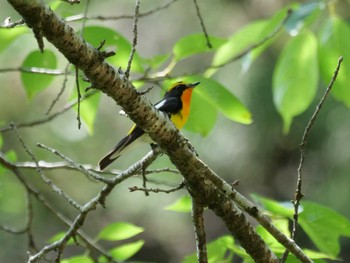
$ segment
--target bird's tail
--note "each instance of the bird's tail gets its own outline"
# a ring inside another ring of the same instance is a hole
[[[115,147],[114,149],[105,156],[99,161],[99,166],[101,171],[105,169],[107,167],[118,158],[121,156],[122,151],[134,141],[142,135],[145,134],[143,130],[136,126],[134,126],[127,136],[122,139]]]
[[[130,143],[130,136],[132,135],[129,135],[125,137],[115,146],[116,147],[99,161],[99,166],[101,171],[105,169],[107,167],[118,158],[121,156],[121,153],[124,148]]]

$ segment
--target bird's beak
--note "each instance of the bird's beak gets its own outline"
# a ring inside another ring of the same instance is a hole
[[[200,82],[194,82],[196,83],[192,83],[188,85],[188,88],[193,88],[200,84]]]

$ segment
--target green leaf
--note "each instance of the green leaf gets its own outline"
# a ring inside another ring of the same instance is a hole
[[[327,20],[322,28],[321,28],[319,36],[319,62],[321,75],[327,85],[331,80],[338,60],[340,56],[343,56],[344,60],[342,64],[336,81],[333,86],[332,93],[336,99],[343,102],[348,107],[350,107],[350,62],[350,38],[348,37],[350,34],[350,26],[345,21],[338,17],[332,17]]]
[[[230,253],[226,253],[229,251],[232,251],[234,246],[234,241],[232,237],[230,236],[223,236],[211,242],[207,245],[208,258],[208,262],[210,263],[223,262],[232,262],[232,258],[233,256],[232,252]],[[185,257],[182,263],[195,263],[197,262],[197,258],[196,253],[193,254]]]
[[[317,42],[315,37],[310,31],[306,31],[293,38],[290,41],[279,56],[273,75],[273,97],[274,103],[280,115],[282,116],[284,123],[283,132],[288,134],[293,118],[296,116],[304,112],[310,105],[316,94],[318,79],[317,48]]]
[[[192,203],[191,198],[187,195],[185,195],[177,200],[177,201],[170,205],[164,208],[166,210],[178,212],[185,213],[191,212],[192,208]]]
[[[97,26],[90,26],[85,28],[83,33],[84,39],[92,45],[97,48],[104,39],[106,41],[104,47],[103,45],[103,50],[112,50],[116,52],[116,55],[105,59],[117,67],[121,67],[124,71],[127,67],[127,66],[132,46],[127,39],[117,32],[111,29],[105,27]],[[143,73],[144,71],[142,64],[142,60],[136,51],[132,62],[131,71]]]
[[[29,73],[22,72],[21,77],[23,85],[29,98],[32,98],[36,94],[49,86],[52,81],[53,81],[54,77],[53,75],[49,75]],[[56,55],[51,51],[46,49],[43,54],[38,50],[32,52],[26,57],[21,66],[25,68],[37,67],[38,68],[55,69],[57,66],[57,62]]]
[[[115,222],[102,229],[98,236],[99,239],[107,240],[112,241],[122,240],[130,238],[144,231],[144,228],[125,222]]]
[[[295,36],[299,33],[304,26],[310,22],[308,21],[313,21],[321,12],[322,8],[323,10],[325,6],[325,4],[321,2],[306,2],[308,3],[300,4],[294,4],[293,7],[294,7],[292,13],[286,22],[284,26],[289,33],[290,35]]]
[[[199,81],[202,83],[195,89],[195,93],[199,96],[209,104],[211,105],[229,119],[243,124],[248,124],[252,123],[251,113],[249,111],[237,98],[222,85],[218,82],[210,78],[206,78],[199,76],[194,76],[187,79],[189,82]],[[202,116],[206,116],[204,111]]]
[[[3,138],[1,134],[0,135],[0,150],[2,148],[3,144]]]
[[[0,52],[4,51],[7,47],[9,47],[12,42],[17,38],[25,33],[29,32],[29,30],[28,28],[23,26],[24,27],[17,27],[9,29],[7,28],[0,28],[1,41],[0,42]]]
[[[90,257],[82,255],[78,255],[80,256],[75,256],[70,258],[61,260],[61,263],[94,263],[94,262]]]
[[[315,203],[304,201],[303,204],[304,210],[299,216],[299,223],[300,225],[321,252],[325,253],[331,257],[336,258],[340,251],[340,241],[339,243],[340,236],[350,237],[350,221],[340,214],[333,210],[324,206]]]
[[[207,44],[207,40],[204,34],[193,34],[184,37],[177,41],[173,48],[173,52],[176,60],[178,61],[185,58],[199,53],[210,52],[214,51],[227,41],[218,37],[210,36],[209,35],[209,39],[212,46],[212,48],[209,48]]]
[[[60,240],[65,236],[66,232],[60,232],[54,235],[54,236],[50,238],[48,242],[51,243],[55,242]],[[74,243],[74,239],[72,238],[70,238],[67,243],[67,245],[73,245]]]
[[[187,122],[184,127],[186,130],[201,134],[203,136],[207,136],[214,127],[217,119],[217,109],[213,106],[211,104],[207,103],[205,99],[200,96],[196,96],[196,91],[195,89],[193,97],[191,100],[191,108],[189,118]],[[205,118],[202,117],[205,116]]]
[[[271,214],[290,218],[292,217],[294,213],[294,209],[292,203],[290,202],[278,202],[274,200],[264,197],[254,194],[252,195],[251,195],[254,200],[262,205],[264,209],[265,210],[269,211]]]
[[[222,65],[230,61],[240,53],[247,48],[256,43],[261,39],[260,34],[268,24],[268,21],[264,20],[258,20],[260,21],[255,21],[249,24],[241,29],[229,38],[229,40],[218,49],[214,56],[212,64],[215,67]]]
[[[130,258],[134,255],[141,249],[145,242],[142,240],[138,240],[138,241],[131,243],[125,244],[111,250],[110,253],[113,258],[119,261],[124,261]]]

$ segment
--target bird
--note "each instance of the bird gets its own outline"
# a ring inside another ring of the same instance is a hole
[[[163,99],[154,105],[156,109],[165,113],[169,116],[171,120],[178,129],[180,129],[184,126],[188,119],[190,112],[190,106],[193,88],[200,84],[200,82],[191,83],[187,83],[180,81],[173,84],[164,95]],[[125,137],[121,139],[113,149],[99,161],[99,167],[101,171],[102,171],[114,162],[118,158],[122,155],[122,153],[129,149],[136,140],[144,137],[145,133],[140,127],[134,124],[130,130]]]

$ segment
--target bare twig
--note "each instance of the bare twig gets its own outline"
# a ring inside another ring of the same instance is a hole
[[[95,20],[103,20],[101,21],[110,20],[130,19],[134,19],[134,15],[130,15],[110,16],[99,16],[101,15],[96,16],[92,15],[83,17],[85,16],[82,14],[78,14],[80,15],[76,15],[65,18],[65,21],[70,22],[78,21],[82,19]],[[167,3],[161,6],[149,11],[142,13],[140,13],[139,17],[145,17],[153,14],[167,8],[177,1],[178,0],[172,0]]]
[[[78,164],[58,151],[42,144],[37,144],[38,147],[47,150],[52,153],[58,156],[64,160],[67,161],[70,166],[73,167],[78,170],[85,174],[89,178],[93,179],[99,182],[104,182],[102,183],[110,184],[111,182],[111,180],[107,178],[105,178],[86,168],[82,165]]]
[[[194,226],[194,230],[196,239],[197,255],[197,261],[200,263],[207,263],[208,261],[207,251],[206,240],[206,234],[205,230],[203,212],[204,214],[204,209],[203,205],[192,197],[192,219]]]
[[[56,97],[52,102],[49,107],[46,113],[46,115],[48,115],[52,112],[51,111],[55,105],[59,100],[64,92],[65,91],[68,78],[69,69],[70,63],[67,63],[65,70],[65,73],[63,82],[60,90]]]
[[[208,48],[212,49],[212,44],[210,42],[209,36],[206,29],[205,24],[204,26],[204,21],[201,15],[198,3],[197,4],[197,0],[193,0],[194,2],[194,3],[196,10],[198,19],[199,17],[200,24],[202,28],[202,30],[205,36]]]
[[[4,154],[0,151],[0,164],[12,171],[20,182],[24,187],[27,192],[33,196],[50,211],[69,228],[72,224],[72,222],[54,208],[45,198],[42,194],[27,183],[24,179],[24,177],[16,165],[13,164],[6,159]],[[116,262],[104,249],[97,244],[89,237],[85,233],[80,230],[78,230],[77,234],[84,243],[104,256],[111,262]],[[12,228],[0,226],[0,228],[6,231],[11,231],[15,234],[21,234],[26,232],[26,229],[22,230],[17,230]]]
[[[69,196],[61,189],[56,185],[50,179],[46,177],[44,173],[40,167],[38,162],[36,158],[32,152],[25,143],[24,141],[18,132],[17,127],[13,124],[12,123],[12,128],[26,153],[29,155],[32,160],[36,165],[36,169],[39,174],[44,182],[51,187],[52,191],[53,191],[61,196],[70,204],[75,208],[78,210],[82,210],[81,209],[80,205]]]
[[[136,0],[135,10],[133,28],[133,38],[132,47],[129,58],[127,66],[124,76],[126,82],[129,79],[130,71],[132,63],[136,49],[138,34],[137,28],[138,24],[140,2],[140,1],[141,0]]]
[[[167,193],[167,194],[175,192],[183,188],[184,188],[185,185],[182,181],[182,183],[175,187],[170,189],[151,188],[141,188],[136,186],[132,187],[129,187],[130,192],[138,191],[142,191],[146,193],[152,192],[155,193]]]
[[[28,122],[24,122],[15,124],[17,129],[21,128],[30,127],[31,127],[47,123],[51,121],[57,117],[61,115],[67,111],[71,109],[78,104],[78,101],[74,101],[76,102],[71,103],[66,106],[61,110],[51,115],[47,116],[44,118]],[[81,100],[82,101],[92,96],[93,95],[97,94],[97,90],[95,90],[83,96]],[[12,130],[12,128],[11,126],[8,126],[0,128],[0,132],[6,132]]]
[[[78,122],[78,129],[82,128],[81,127],[81,123],[80,112],[80,104],[82,96],[80,91],[79,76],[79,71],[78,67],[75,67],[75,78],[76,82],[77,96],[77,118],[76,118]]]
[[[83,13],[84,18],[82,19],[81,30],[80,34],[82,37],[85,28],[87,19],[86,19],[88,11],[88,9],[90,4],[90,0],[87,0],[85,6],[84,11],[84,15]]]
[[[155,149],[151,150],[146,156],[126,170],[125,172],[119,175],[114,178],[112,183],[105,185],[101,191],[93,198],[87,203],[83,206],[81,211],[70,225],[70,228],[66,232],[64,236],[59,240],[46,246],[34,255],[30,255],[28,262],[37,262],[41,258],[51,251],[55,250],[60,252],[62,251],[69,239],[75,236],[80,228],[84,223],[88,214],[92,211],[96,209],[99,204],[105,207],[105,201],[108,195],[109,195],[116,185],[133,175],[144,166],[145,168],[152,163],[160,153]]]
[[[64,71],[57,69],[38,68],[36,67],[17,67],[13,68],[4,68],[0,69],[0,73],[17,72],[30,73],[37,74],[52,75],[56,76],[63,75],[71,74],[70,72],[66,73],[66,71]]]
[[[297,183],[294,198],[292,202],[294,207],[293,223],[292,230],[292,239],[295,240],[298,232],[298,227],[299,211],[300,203],[304,195],[302,192],[302,187],[303,177],[302,173],[303,165],[305,161],[305,151],[309,135],[318,115],[320,112],[324,103],[328,96],[337,78],[341,65],[343,61],[343,57],[338,58],[338,62],[332,78],[325,92],[317,106],[314,112],[306,126],[303,134],[301,142],[299,146],[300,152],[300,158],[299,165],[297,171]],[[289,251],[286,250],[282,258],[281,262],[285,262],[288,256]]]

